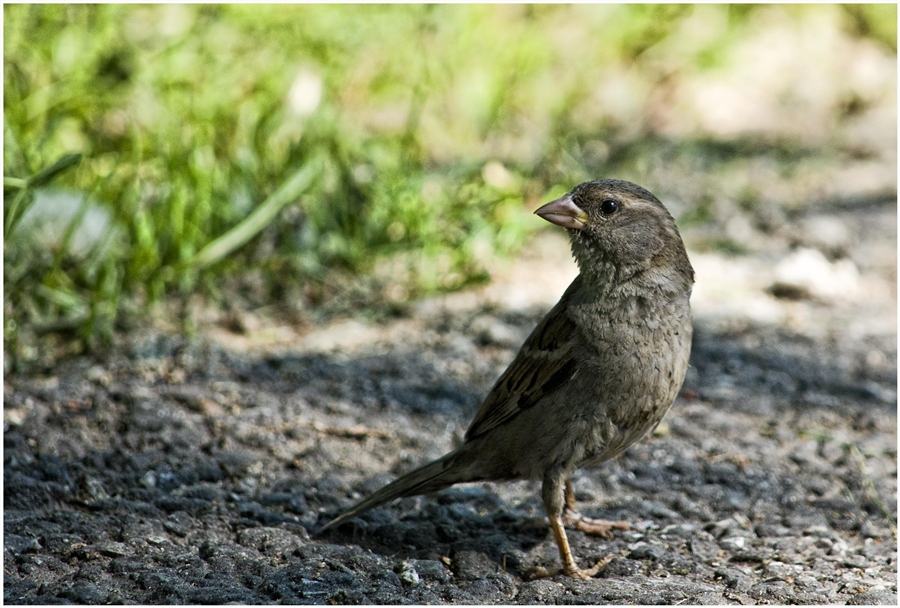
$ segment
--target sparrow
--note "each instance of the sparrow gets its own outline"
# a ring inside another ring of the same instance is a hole
[[[586,569],[578,568],[570,549],[564,525],[610,538],[613,529],[629,529],[628,522],[588,519],[577,511],[570,476],[578,469],[614,458],[654,428],[667,412],[679,392],[688,367],[692,335],[690,304],[694,273],[674,219],[659,200],[646,189],[626,181],[606,179],[582,183],[562,197],[537,208],[536,215],[568,231],[572,253],[580,272],[559,300],[528,337],[513,361],[494,384],[467,430],[462,445],[446,455],[403,476],[358,502],[319,530],[319,534],[367,510],[397,498],[431,493],[458,483],[525,479],[542,481],[542,502],[560,554],[563,574],[577,578],[592,578],[608,560]]]

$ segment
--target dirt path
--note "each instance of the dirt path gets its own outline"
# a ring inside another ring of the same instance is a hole
[[[630,520],[636,528],[608,541],[570,533],[580,563],[616,556],[595,580],[526,579],[531,567],[556,563],[556,547],[546,527],[529,524],[541,511],[538,486],[531,482],[463,485],[428,497],[402,500],[319,539],[308,534],[360,495],[454,446],[490,385],[575,272],[563,241],[547,235],[484,289],[421,302],[405,317],[380,324],[348,319],[299,336],[293,329],[249,316],[243,336],[216,327],[194,342],[152,333],[123,342],[101,360],[70,359],[44,377],[7,377],[4,387],[4,590],[6,603],[640,603],[896,603],[896,260],[869,264],[848,280],[838,264],[815,258],[797,278],[764,256],[732,257],[694,252],[696,332],[692,366],[681,396],[656,434],[629,450],[620,460],[577,475],[574,486],[584,511],[595,516]],[[857,241],[895,251],[896,208],[891,204],[858,218]]]

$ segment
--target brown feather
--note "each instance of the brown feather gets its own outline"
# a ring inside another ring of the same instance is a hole
[[[486,433],[534,405],[546,395],[559,388],[575,375],[578,368],[576,359],[572,355],[577,339],[577,327],[565,312],[572,294],[580,290],[581,280],[580,275],[572,283],[555,307],[549,312],[528,337],[514,360],[497,381],[480,408],[465,435],[465,439],[469,440]]]

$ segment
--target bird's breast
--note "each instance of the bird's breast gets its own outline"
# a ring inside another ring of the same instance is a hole
[[[689,305],[685,297],[682,301],[672,301],[656,304],[637,300],[611,310],[587,312],[572,316],[589,342],[588,348],[592,354],[585,358],[581,369],[583,388],[592,395],[593,410],[587,413],[593,422],[586,429],[594,446],[586,460],[604,460],[620,453],[658,424],[678,395],[688,367],[692,334]]]

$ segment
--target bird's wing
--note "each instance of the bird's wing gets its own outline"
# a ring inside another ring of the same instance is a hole
[[[574,356],[578,329],[565,312],[572,295],[581,286],[580,275],[570,286],[555,307],[549,312],[528,337],[514,360],[496,382],[466,432],[465,439],[469,440],[486,433],[534,405],[544,396],[559,388],[576,373],[578,364]]]

